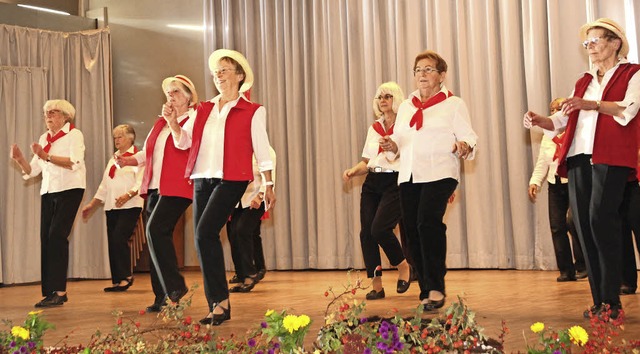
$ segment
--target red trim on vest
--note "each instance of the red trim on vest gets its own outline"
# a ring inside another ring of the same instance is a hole
[[[394,125],[396,124],[392,124],[388,131],[385,131],[383,125],[379,122],[377,121],[372,124],[372,128],[380,135],[383,137],[385,136],[392,135],[393,133]],[[379,154],[384,151],[379,145],[378,154]]]
[[[112,180],[115,176],[116,168],[117,168],[115,164],[113,165],[112,165],[109,171],[109,176]],[[133,153],[129,152],[126,152],[121,155],[123,157],[128,157],[133,155],[138,152],[137,148],[135,145],[134,148]]]

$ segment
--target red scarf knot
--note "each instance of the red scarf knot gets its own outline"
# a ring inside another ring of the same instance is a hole
[[[416,126],[416,130],[420,130],[423,125],[423,110],[430,107],[435,105],[445,100],[449,97],[453,96],[453,93],[449,90],[447,95],[441,91],[429,99],[425,102],[422,102],[416,95],[412,99],[412,103],[417,109],[410,122],[410,127]]]
[[[112,180],[115,176],[115,174],[117,166],[116,166],[114,162],[114,165],[112,165],[109,171],[109,176]],[[133,156],[134,154],[138,152],[138,150],[136,146],[134,146],[134,153],[126,152],[119,156],[124,157]]]
[[[52,137],[50,133],[47,133],[47,138],[46,136],[47,143],[44,147],[43,150],[47,153],[49,152],[53,143],[67,134],[62,128],[60,131],[53,136]],[[70,124],[69,131],[70,131],[75,128],[73,124]]]
[[[394,123],[391,127],[390,127],[388,131],[385,131],[383,125],[379,122],[377,121],[373,123],[372,128],[382,137],[393,134]],[[378,154],[379,154],[384,151],[383,150],[379,145]]]

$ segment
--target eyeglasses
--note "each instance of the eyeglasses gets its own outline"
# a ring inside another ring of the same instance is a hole
[[[377,100],[383,100],[381,99],[389,100],[393,99],[393,95],[389,94],[384,94],[386,95],[380,95],[374,98]]]
[[[233,72],[237,71],[235,69],[227,68],[220,68],[222,69],[217,69],[212,71],[212,74],[215,76],[220,75],[218,74],[222,75],[226,74],[228,72]]]
[[[423,68],[417,67],[413,70],[414,75],[418,75],[425,74],[423,73],[429,74],[433,72],[437,72],[435,73],[441,72],[435,68],[427,66]]]
[[[602,39],[606,37],[592,37],[594,38],[589,38],[581,43],[586,50],[589,46],[589,44],[593,44],[595,45]]]
[[[44,114],[45,116],[61,113],[61,111],[57,109],[53,109],[51,110],[45,111]]]

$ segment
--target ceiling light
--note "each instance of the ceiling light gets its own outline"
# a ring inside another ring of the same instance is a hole
[[[62,15],[71,15],[67,12],[41,7],[28,5],[21,4],[17,4],[17,6],[34,10],[52,13]]]

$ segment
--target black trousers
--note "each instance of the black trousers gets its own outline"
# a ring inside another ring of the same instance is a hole
[[[618,307],[620,306],[619,291],[621,283],[622,245],[621,238],[621,218],[620,211],[627,179],[631,171],[629,167],[612,166],[601,164],[591,164],[591,156],[582,154],[567,158],[570,203],[574,219],[585,257],[592,296],[595,306],[603,303]]]
[[[585,260],[575,227],[572,216],[569,210],[569,205],[568,184],[561,184],[560,177],[556,177],[556,184],[548,183],[548,208],[550,225],[552,238],[557,265],[561,274],[566,274],[572,276],[578,271],[582,272],[586,270]],[[572,239],[570,243],[569,236]]]
[[[220,232],[226,223],[234,208],[240,200],[246,189],[249,181],[229,181],[212,178],[194,179],[194,210],[195,244],[203,276],[204,289],[210,312],[215,304],[229,298],[229,293],[226,278],[223,249],[220,239]]]
[[[394,230],[401,217],[400,193],[397,184],[398,173],[375,173],[369,172],[362,187],[360,209],[360,220],[361,226],[360,239],[361,247],[368,277],[373,278],[376,267],[381,265],[380,247],[382,248],[393,266],[397,266],[405,259],[401,244],[396,237]]]
[[[66,285],[68,268],[69,252],[69,245],[68,238],[71,232],[77,212],[83,197],[84,189],[72,189],[54,193],[48,193],[41,196],[41,227],[40,231],[41,251],[41,286],[42,296],[46,296],[50,295],[55,291],[66,291]]]
[[[108,244],[110,267],[112,278],[112,283],[116,284],[126,279],[131,276],[131,252],[129,242],[137,223],[142,208],[138,207],[126,209],[116,209],[105,211],[107,222]]]
[[[186,288],[184,277],[180,273],[178,265],[175,247],[173,241],[173,232],[179,219],[191,203],[190,199],[179,197],[158,195],[158,189],[148,190],[147,201],[147,209],[148,219],[146,229],[146,235],[153,267],[151,267],[151,277],[152,287],[155,297],[154,302],[158,304],[163,303],[166,295],[174,291],[178,291]]]
[[[234,209],[230,220],[227,224],[227,233],[231,248],[231,252],[237,276],[242,280],[251,275],[255,275],[258,269],[256,264],[255,255],[255,237],[256,229],[259,230],[261,222],[261,218],[265,211],[264,201],[258,209],[245,208],[239,207]],[[260,233],[258,231],[258,237],[261,245]],[[262,262],[264,265],[264,256],[262,256]]]
[[[420,299],[425,299],[429,297],[429,292],[435,290],[445,294],[446,254],[447,250],[446,229],[443,219],[447,206],[448,200],[459,183],[454,178],[446,178],[441,180],[425,183],[415,183],[411,181],[402,183],[400,187],[403,221],[415,265],[421,292]]]
[[[622,284],[627,286],[634,290],[637,290],[637,281],[638,277],[636,259],[633,244],[633,236],[635,236],[636,246],[640,254],[640,187],[637,181],[627,182],[625,190],[622,211],[622,270],[621,274],[622,278]]]
[[[253,256],[255,266],[258,271],[262,270],[266,270],[266,266],[264,254],[263,249],[261,234],[261,228],[262,220],[260,220],[254,229],[253,234]]]

